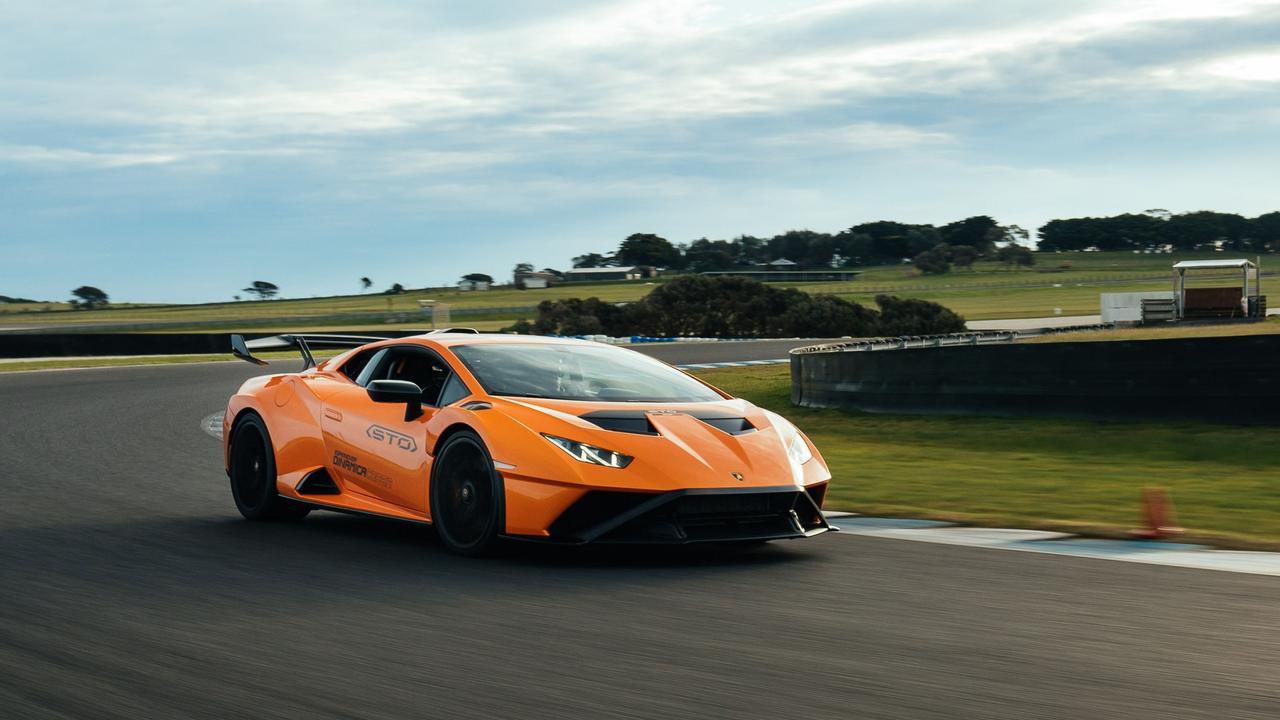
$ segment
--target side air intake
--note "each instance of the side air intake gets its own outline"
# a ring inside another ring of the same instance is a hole
[[[302,495],[335,495],[340,494],[340,490],[325,468],[320,468],[307,474],[296,487],[297,492]]]

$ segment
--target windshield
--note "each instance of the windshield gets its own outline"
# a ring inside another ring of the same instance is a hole
[[[459,346],[451,348],[482,385],[488,394],[585,401],[632,402],[702,402],[722,400],[721,396],[678,370],[636,352],[608,346],[521,344],[502,343]]]

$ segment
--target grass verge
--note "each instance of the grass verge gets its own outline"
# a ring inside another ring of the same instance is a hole
[[[984,526],[1045,528],[1116,537],[1139,525],[1140,489],[1151,484],[1168,488],[1188,540],[1238,548],[1280,550],[1280,450],[1274,428],[1182,423],[1097,422],[1065,420],[880,415],[793,407],[789,399],[789,369],[785,366],[698,371],[710,383],[788,417],[812,438],[834,474],[826,507],[870,514],[934,518]]]

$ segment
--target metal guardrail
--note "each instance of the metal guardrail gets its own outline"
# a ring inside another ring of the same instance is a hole
[[[971,332],[929,335],[854,339],[845,342],[808,346],[791,350],[790,355],[799,355],[830,352],[856,352],[958,346],[968,346],[1016,342],[1019,338],[1061,333],[1108,329],[1113,328],[1114,324],[1094,324],[1030,330],[1017,330],[982,332]]]

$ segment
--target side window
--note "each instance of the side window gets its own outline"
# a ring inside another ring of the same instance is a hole
[[[355,380],[356,384],[363,387],[368,385],[371,380],[381,376],[377,374],[389,350],[388,348],[378,348],[374,353],[366,362],[364,366]]]
[[[442,407],[449,405],[471,394],[470,390],[455,372],[449,376],[440,397],[439,406]]]
[[[357,353],[343,364],[340,372],[345,375],[354,382],[357,382],[361,374],[369,364],[371,359],[382,349],[374,348]]]
[[[422,388],[422,403],[435,407],[442,390],[451,373],[447,365],[433,353],[427,350],[418,348],[396,347],[386,349],[385,353],[373,359],[362,375],[358,384],[365,385],[374,379],[403,380],[412,382]]]

